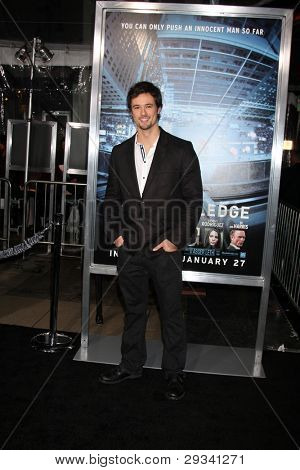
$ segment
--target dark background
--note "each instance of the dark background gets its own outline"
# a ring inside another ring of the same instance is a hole
[[[70,44],[80,44],[92,49],[95,9],[96,0],[29,0],[25,1],[15,0],[0,0],[0,40],[21,41],[30,40],[34,37],[41,37],[45,43]],[[228,1],[207,1],[203,0],[201,4],[248,6],[262,8],[281,8],[294,10],[294,20],[290,71],[289,90],[300,95],[300,70],[299,57],[300,25],[300,4],[299,0]],[[190,4],[198,2],[180,0],[171,2],[161,1],[152,3],[185,3]],[[10,76],[11,85],[18,85],[18,77]],[[0,90],[2,86],[0,77]],[[68,81],[72,81],[71,75]]]

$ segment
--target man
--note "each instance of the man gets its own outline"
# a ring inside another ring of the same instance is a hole
[[[148,281],[152,279],[157,295],[162,329],[163,352],[162,366],[167,382],[166,399],[177,400],[183,398],[185,393],[183,375],[186,357],[185,325],[181,306],[182,262],[181,249],[190,242],[201,214],[202,202],[202,185],[198,159],[191,143],[170,135],[157,125],[162,107],[162,97],[159,89],[150,82],[139,82],[128,91],[127,104],[137,130],[134,136],[113,148],[106,195],[103,207],[106,224],[106,235],[118,249],[118,266],[119,283],[125,305],[125,315],[121,349],[122,357],[120,365],[107,374],[102,374],[99,380],[106,384],[114,384],[127,380],[141,377],[143,366],[146,360],[145,332],[147,320]]]
[[[238,251],[243,247],[246,237],[245,231],[243,230],[233,229],[231,230],[230,231],[230,243],[228,247],[228,250],[234,251]]]
[[[300,210],[300,193],[299,189],[300,175],[300,150],[293,150],[291,153],[291,167],[283,168],[281,175],[280,188],[279,196],[279,200],[293,206],[293,207]]]
[[[6,168],[6,136],[2,135],[0,135],[0,176],[1,178],[5,178]]]

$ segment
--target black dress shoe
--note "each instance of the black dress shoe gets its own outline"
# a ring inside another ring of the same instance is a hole
[[[167,389],[165,393],[165,397],[169,400],[178,401],[176,400],[181,400],[185,395],[184,380],[182,375],[175,375],[177,376],[170,377],[167,381]]]
[[[115,384],[131,379],[136,379],[142,377],[142,372],[131,372],[124,369],[119,366],[115,368],[114,368],[109,372],[104,374],[100,374],[99,381],[104,384]]]

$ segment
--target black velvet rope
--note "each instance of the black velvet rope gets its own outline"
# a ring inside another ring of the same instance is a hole
[[[36,233],[19,244],[1,251],[0,252],[0,260],[3,259],[9,258],[20,254],[23,253],[31,248],[36,244],[43,238],[44,238],[46,232],[52,227],[53,223],[52,221],[49,225],[42,230]]]

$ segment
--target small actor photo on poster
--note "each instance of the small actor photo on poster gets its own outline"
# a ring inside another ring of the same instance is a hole
[[[223,234],[219,229],[215,228],[208,228],[210,229],[205,229],[205,235],[204,246],[205,248],[214,249],[221,249],[222,245]]]
[[[203,245],[201,241],[200,234],[201,236],[201,230],[199,225],[198,225],[195,230],[195,238],[193,242],[188,245],[190,247],[202,247]]]
[[[238,229],[234,228],[229,231],[229,236],[230,242],[227,248],[228,251],[239,251],[244,248],[244,244],[246,239],[246,231],[243,229]]]

